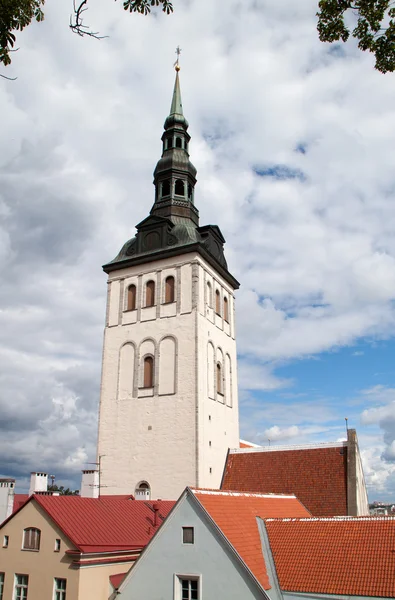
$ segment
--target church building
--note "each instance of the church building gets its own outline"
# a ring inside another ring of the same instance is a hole
[[[117,257],[102,268],[108,275],[107,311],[104,338],[98,443],[100,461],[100,484],[107,494],[133,493],[136,498],[176,499],[186,487],[219,488],[228,449],[239,447],[239,439],[234,292],[240,285],[228,270],[224,254],[224,237],[217,225],[199,225],[199,211],[195,205],[196,170],[189,158],[188,122],[183,113],[177,63],[174,89],[169,116],[165,120],[162,138],[162,155],[154,171],[155,198],[149,216],[136,226],[137,234],[125,243]]]

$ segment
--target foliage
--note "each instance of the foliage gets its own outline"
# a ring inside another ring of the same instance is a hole
[[[0,0],[0,62],[6,66],[11,63],[10,52],[13,51],[16,38],[14,31],[20,31],[30,24],[33,19],[39,22],[44,19],[44,14],[42,10],[45,0]]]
[[[395,71],[395,9],[393,0],[319,0],[318,23],[317,27],[320,40],[327,42],[341,41],[346,42],[349,38],[350,34],[358,40],[358,45],[361,50],[367,50],[373,53],[376,59],[375,68],[383,73]],[[351,29],[346,23],[354,17],[357,25]]]
[[[168,0],[124,0],[123,5],[124,9],[130,12],[135,12],[146,15],[151,12],[151,6],[161,6],[164,13],[169,14],[173,11],[172,3]]]
[[[60,496],[61,495],[79,495],[79,490],[74,491],[69,488],[64,488],[64,486],[59,486],[55,484],[48,486],[48,491],[54,492],[58,492]]]

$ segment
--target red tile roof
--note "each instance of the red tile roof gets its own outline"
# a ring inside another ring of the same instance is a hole
[[[28,494],[16,494],[15,493],[14,498],[13,512],[17,511],[24,503],[28,500],[29,496]]]
[[[116,574],[115,575],[111,575],[109,578],[112,585],[114,589],[118,589],[120,585],[126,574],[126,572],[122,573]]]
[[[395,517],[373,517],[353,518],[343,519],[306,519],[265,521],[281,589],[285,591],[314,593],[384,597],[391,598],[395,597]]]
[[[159,525],[167,515],[175,503],[170,501],[138,501],[128,496],[103,496],[99,499],[87,498],[76,496],[66,496],[38,495],[34,494],[30,499],[42,507],[54,522],[81,552],[111,552],[145,547],[157,529],[154,525],[154,504],[159,505]]]
[[[337,445],[329,444],[318,447],[287,449],[252,449],[231,451],[228,455],[221,489],[269,493],[295,494],[314,516],[324,516],[347,515],[347,447],[342,444]]]
[[[254,448],[259,446],[255,444],[244,440],[240,440],[239,445],[240,448]]]
[[[191,490],[200,503],[218,526],[264,589],[269,589],[270,587],[262,551],[262,546],[256,517],[297,517],[310,516],[304,506],[293,496],[280,496],[201,490]]]

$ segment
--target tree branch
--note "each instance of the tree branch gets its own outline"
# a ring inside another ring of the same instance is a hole
[[[76,2],[77,1],[73,0],[74,14],[70,16],[70,29],[75,33],[82,37],[87,35],[96,39],[103,39],[109,36],[100,36],[98,32],[90,31],[88,26],[84,25],[83,20],[83,13],[87,11],[87,4],[88,0],[82,0],[77,8],[76,3]],[[73,20],[73,16],[74,18],[74,23]]]

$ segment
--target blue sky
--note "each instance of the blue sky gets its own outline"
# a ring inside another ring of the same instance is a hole
[[[316,0],[248,1],[174,0],[174,15],[142,17],[124,12],[120,2],[93,0],[85,18],[94,29],[110,36],[104,40],[81,39],[68,29],[71,3],[47,0],[45,22],[28,27],[18,38],[19,48],[7,73],[17,81],[0,80],[0,113],[4,116],[0,141],[0,319],[0,474],[17,476],[23,486],[31,470],[50,470],[64,484],[78,487],[80,469],[94,459],[106,285],[101,265],[112,259],[150,209],[154,198],[151,174],[160,155],[163,123],[170,106],[176,45],[181,45],[183,108],[190,124],[191,158],[198,171],[195,197],[202,223],[218,223],[225,237],[228,266],[241,284],[237,297],[238,369],[242,435],[255,441],[287,444],[337,440],[344,436],[344,416],[357,429],[370,496],[395,499],[395,387],[393,366],[395,326],[395,170],[393,146],[395,123],[394,76],[374,72],[372,57],[359,51],[353,42],[335,47],[319,42],[316,30]]]

